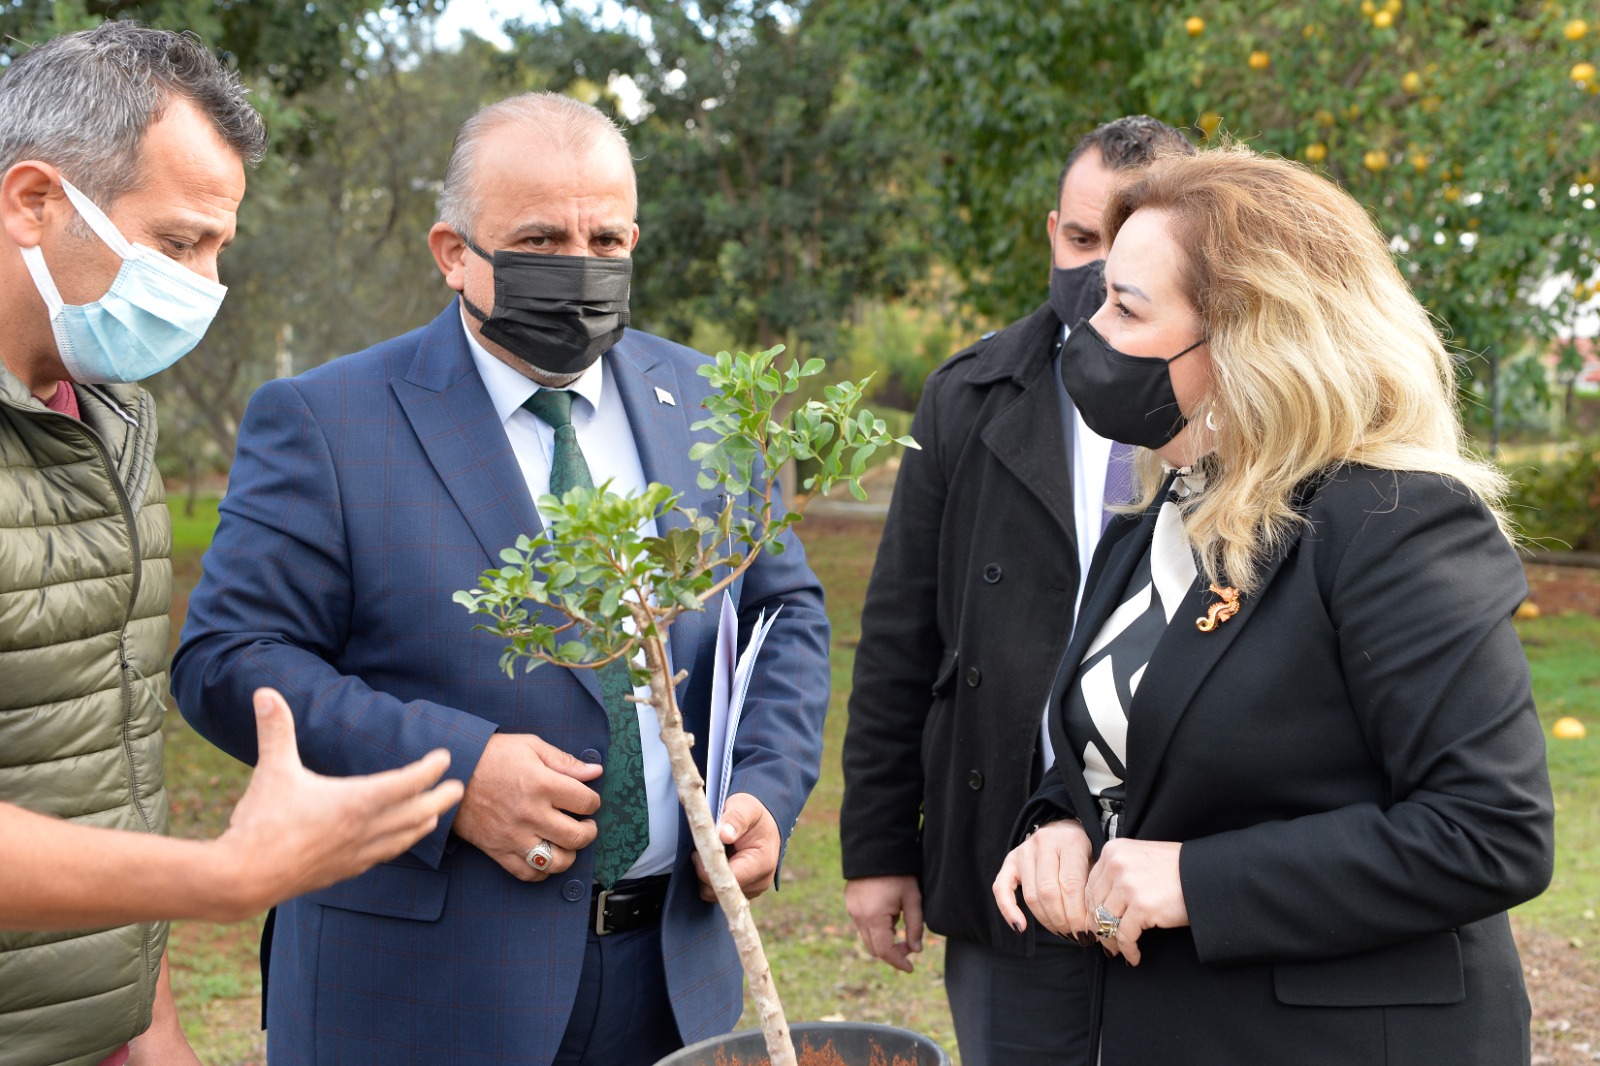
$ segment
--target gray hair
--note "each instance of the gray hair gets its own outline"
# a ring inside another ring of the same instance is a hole
[[[267,139],[264,120],[247,101],[244,86],[195,35],[147,28],[126,20],[114,20],[44,42],[15,59],[0,78],[0,174],[27,158],[52,164],[104,210],[140,182],[143,135],[175,98],[189,101],[210,120],[221,139],[246,163],[257,163],[264,157]]]
[[[480,146],[487,136],[502,125],[518,123],[536,134],[554,150],[580,155],[608,145],[617,148],[631,162],[628,143],[621,129],[599,109],[555,92],[526,92],[484,107],[463,122],[455,139],[438,202],[438,218],[464,236],[472,236],[481,206],[475,170]]]

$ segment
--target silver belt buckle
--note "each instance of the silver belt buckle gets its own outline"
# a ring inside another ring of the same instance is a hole
[[[606,928],[606,906],[613,893],[611,889],[602,889],[596,899],[594,931],[598,937],[608,935],[612,931]]]

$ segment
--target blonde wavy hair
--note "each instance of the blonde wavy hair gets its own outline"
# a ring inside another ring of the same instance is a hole
[[[1512,536],[1498,505],[1507,488],[1501,473],[1466,452],[1452,362],[1429,315],[1408,289],[1383,236],[1360,205],[1334,183],[1299,165],[1231,145],[1191,155],[1165,155],[1115,189],[1105,209],[1104,230],[1109,244],[1136,210],[1166,211],[1172,237],[1181,250],[1180,283],[1200,316],[1212,359],[1211,385],[1190,420],[1212,419],[1214,448],[1205,461],[1206,489],[1186,505],[1185,528],[1208,579],[1255,592],[1263,563],[1282,547],[1304,521],[1294,508],[1296,490],[1309,479],[1346,462],[1388,470],[1438,473],[1458,481],[1494,509],[1503,531]],[[1139,467],[1147,507],[1163,482],[1160,463],[1148,452]]]

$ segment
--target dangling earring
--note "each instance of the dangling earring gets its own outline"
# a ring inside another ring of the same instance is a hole
[[[1219,427],[1214,418],[1214,408],[1208,408],[1204,421],[1207,429],[1214,433],[1218,431]]]

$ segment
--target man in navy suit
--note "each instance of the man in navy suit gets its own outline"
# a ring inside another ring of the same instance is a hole
[[[597,672],[546,667],[509,680],[498,666],[501,646],[451,600],[520,535],[542,529],[534,500],[570,481],[575,444],[591,480],[620,492],[658,481],[691,493],[686,505],[716,509],[695,493],[691,426],[708,391],[695,351],[625,328],[629,257],[639,238],[633,170],[625,139],[597,110],[553,94],[524,94],[480,111],[460,130],[429,246],[456,299],[428,326],[289,380],[272,381],[253,397],[242,427],[229,491],[173,666],[174,691],[187,720],[215,743],[246,761],[255,757],[252,723],[234,710],[256,686],[275,685],[294,707],[306,765],[326,773],[374,772],[444,746],[467,789],[459,806],[412,850],[362,877],[284,904],[269,923],[263,955],[269,1056],[274,1064],[365,1062],[648,1064],[686,1042],[729,1030],[740,1015],[742,975],[723,921],[701,881],[651,709],[620,712]],[[733,589],[745,634],[759,611],[783,608],[766,643],[745,710],[721,832],[747,896],[771,886],[784,842],[817,776],[829,679],[823,594],[797,542],[760,558]],[[706,736],[715,616],[682,615],[669,636],[688,731]],[[620,782],[627,776],[638,786],[627,817]],[[610,829],[634,819],[632,848]]]

